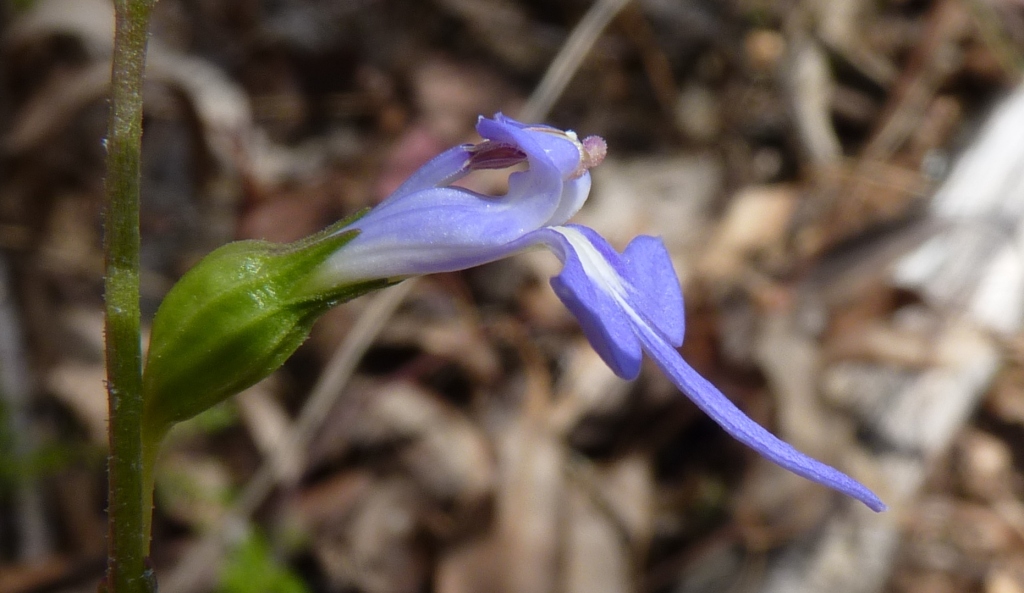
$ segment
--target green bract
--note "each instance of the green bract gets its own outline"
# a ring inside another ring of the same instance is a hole
[[[388,284],[387,279],[323,288],[310,281],[311,271],[354,238],[359,231],[338,232],[345,221],[298,243],[282,245],[259,241],[243,241],[226,245],[209,254],[171,289],[159,308],[153,321],[150,347],[143,378],[144,407],[142,428],[144,441],[154,447],[172,425],[192,417],[265,378],[278,367],[304,342],[315,320],[334,305]]]

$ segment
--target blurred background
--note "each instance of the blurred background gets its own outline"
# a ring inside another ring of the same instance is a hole
[[[751,416],[802,450],[848,472],[874,489],[892,508],[882,515],[775,467],[724,435],[652,366],[629,384],[607,370],[546,283],[558,261],[539,251],[469,271],[426,278],[339,306],[317,324],[310,339],[279,373],[175,431],[159,465],[153,557],[162,592],[545,593],[1024,593],[1024,335],[1020,334],[1024,293],[1024,93],[1014,90],[1024,71],[1024,2],[1007,0],[160,0],[155,11],[145,93],[142,230],[143,325],[174,281],[209,250],[234,239],[296,240],[383,198],[430,156],[474,137],[475,117],[500,111],[607,139],[610,156],[594,173],[594,192],[579,217],[621,248],[637,233],[662,236],[683,281],[689,320],[683,355]],[[105,566],[106,395],[103,387],[101,201],[113,13],[108,0],[8,0],[0,5],[0,593],[93,592]],[[483,178],[481,186],[499,192],[501,179]]]

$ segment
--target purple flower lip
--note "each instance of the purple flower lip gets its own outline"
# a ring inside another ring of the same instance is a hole
[[[473,145],[468,150],[470,156],[466,167],[470,170],[503,169],[512,167],[527,161],[527,154],[515,146],[488,141]]]
[[[684,335],[684,307],[681,286],[663,242],[656,237],[638,236],[620,254],[590,228],[566,224],[584,203],[590,191],[590,169],[602,162],[608,149],[604,140],[594,135],[579,141],[575,133],[545,126],[527,125],[498,114],[492,119],[480,118],[476,127],[484,141],[449,149],[422,167],[391,196],[360,219],[336,232],[359,231],[357,236],[323,262],[311,283],[310,290],[378,279],[399,279],[416,275],[459,270],[494,261],[537,246],[547,246],[563,262],[563,271],[550,281],[556,293],[578,320],[591,345],[616,374],[630,380],[639,374],[644,352],[651,357],[675,385],[727,432],[768,459],[793,472],[855,498],[877,512],[887,507],[871,490],[845,474],[794,449],[746,416],[722,392],[701,376],[678,354]],[[526,163],[528,169],[509,173],[509,191],[503,196],[485,196],[453,184],[474,170],[511,168]]]

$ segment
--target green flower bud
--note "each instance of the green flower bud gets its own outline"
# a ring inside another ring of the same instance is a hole
[[[385,279],[346,285],[325,287],[313,279],[313,270],[357,235],[358,231],[339,232],[348,221],[344,221],[312,237],[287,246],[254,240],[232,243],[215,250],[190,271],[171,289],[158,309],[152,325],[151,341],[143,379],[143,437],[153,447],[174,424],[192,417],[265,378],[278,367],[304,342],[315,320],[334,305],[389,284]]]

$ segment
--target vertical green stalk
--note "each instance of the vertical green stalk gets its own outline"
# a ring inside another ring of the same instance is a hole
[[[142,88],[150,14],[156,0],[115,0],[116,24],[111,83],[110,116],[107,143],[106,205],[104,247],[105,251],[106,351],[110,449],[109,470],[109,546],[107,588],[112,593],[147,593],[153,589],[146,567],[149,539],[144,514],[152,510],[143,508],[141,431],[142,397],[139,295],[139,220],[142,117]]]

